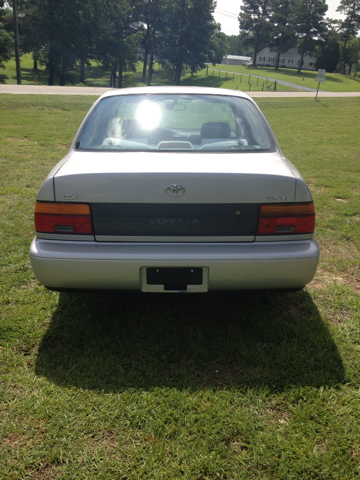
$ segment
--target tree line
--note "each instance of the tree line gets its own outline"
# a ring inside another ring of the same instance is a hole
[[[323,68],[331,72],[337,69],[345,74],[347,65],[349,75],[353,65],[359,61],[359,40],[356,36],[360,28],[360,0],[341,0],[337,10],[346,17],[342,20],[336,21],[325,17],[328,7],[325,0],[243,0],[239,16],[242,44],[246,47],[251,47],[250,51],[253,56],[253,63],[256,67],[258,52],[267,45],[276,53],[275,68],[279,69],[280,56],[292,47],[297,46],[301,57],[298,72],[301,72],[303,58],[306,52],[316,52],[315,68]]]
[[[221,47],[220,26],[213,18],[216,2],[211,0],[10,0],[6,3],[0,0],[1,13],[0,24],[0,64],[9,60],[14,49],[13,33],[14,15],[17,11],[20,48],[21,53],[32,53],[35,72],[39,63],[46,65],[49,85],[53,85],[56,77],[60,78],[60,85],[65,85],[68,71],[76,62],[80,62],[80,83],[85,81],[85,66],[92,60],[97,60],[111,72],[111,86],[122,87],[123,71],[135,71],[140,52],[144,58],[143,81],[151,85],[154,59],[166,68],[175,83],[179,84],[182,70],[189,69],[192,73],[204,67],[206,62],[219,63],[225,51]]]
[[[56,78],[60,79],[60,85],[65,85],[69,78],[68,73],[76,63],[80,64],[80,82],[85,82],[85,67],[93,60],[100,62],[110,73],[110,86],[122,88],[124,71],[135,71],[140,52],[143,59],[142,83],[151,84],[155,61],[162,65],[175,84],[180,84],[181,74],[186,70],[194,73],[209,63],[220,63],[224,54],[251,55],[256,67],[258,54],[264,46],[269,46],[276,54],[275,68],[279,68],[280,56],[290,48],[296,46],[303,58],[307,51],[316,52],[316,67],[333,72],[338,66],[343,74],[348,66],[348,74],[359,58],[359,42],[356,36],[360,28],[360,0],[340,0],[338,11],[345,15],[344,20],[334,21],[325,17],[328,8],[325,0],[243,0],[239,15],[240,35],[228,36],[221,32],[220,26],[213,18],[217,0],[7,0],[0,0],[0,68],[15,55],[17,70],[18,83],[21,83],[20,54],[32,53],[35,73],[39,63],[46,66],[49,85],[53,85]]]

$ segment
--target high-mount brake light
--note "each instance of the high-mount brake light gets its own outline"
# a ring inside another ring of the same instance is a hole
[[[35,213],[34,218],[36,231],[42,233],[75,234],[93,234],[90,206],[86,204],[42,202],[37,201],[35,207]]]
[[[314,202],[308,203],[278,204],[264,204],[260,206],[259,222],[258,224],[257,235],[278,235],[301,234],[309,234],[314,232],[315,226],[315,211]]]

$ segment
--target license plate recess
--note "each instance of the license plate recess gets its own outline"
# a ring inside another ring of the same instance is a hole
[[[203,292],[208,290],[208,269],[200,267],[144,267],[141,272],[142,286],[142,291],[155,292]]]

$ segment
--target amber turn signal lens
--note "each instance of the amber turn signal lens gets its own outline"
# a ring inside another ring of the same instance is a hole
[[[260,210],[260,217],[285,217],[302,216],[315,215],[315,210],[314,203],[312,202],[310,203],[284,204],[267,204],[261,205]]]
[[[86,204],[67,203],[63,203],[41,202],[37,201],[35,207],[35,214],[66,215],[90,215],[90,206]]]

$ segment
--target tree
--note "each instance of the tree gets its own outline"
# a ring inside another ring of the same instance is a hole
[[[217,24],[217,27],[210,40],[209,45],[209,49],[207,54],[207,58],[208,62],[214,65],[222,62],[223,58],[227,53],[229,49],[228,42],[228,37],[225,33],[221,32],[220,24]]]
[[[74,54],[80,61],[80,82],[85,84],[85,65],[90,65],[90,60],[96,58],[95,47],[96,37],[99,32],[98,23],[98,13],[99,5],[97,0],[88,0],[79,4],[78,19],[79,30],[76,43],[74,46]]]
[[[65,85],[68,78],[68,70],[79,58],[82,66],[81,81],[84,81],[84,66],[91,58],[95,58],[95,37],[99,32],[99,18],[103,10],[101,0],[88,0],[84,2],[80,0],[21,0],[24,4],[21,19],[22,41],[23,49],[34,54],[34,65],[36,59],[46,65],[49,76],[48,84],[53,86],[55,77],[60,76],[60,85]]]
[[[8,11],[5,7],[5,2],[0,2],[0,68],[5,68],[4,62],[6,62],[10,60],[13,54],[14,42],[12,35],[6,30],[3,23],[2,24],[2,19],[7,15]]]
[[[122,88],[122,77],[125,70],[135,71],[138,59],[135,48],[141,41],[142,34],[137,21],[133,14],[133,10],[127,2],[115,0],[102,0],[101,5],[101,12],[99,15],[98,32],[95,38],[96,58],[100,60],[105,68],[109,67],[111,70],[111,86],[115,87],[115,79],[118,68],[118,88]]]
[[[298,46],[301,53],[301,57],[298,69],[298,73],[300,73],[302,68],[303,58],[307,51],[313,51],[317,43],[324,40],[324,35],[326,31],[326,25],[324,17],[328,8],[325,0],[295,0],[294,16],[295,20],[294,27],[295,32],[298,38]]]
[[[350,75],[352,70],[353,65],[356,65],[359,58],[359,39],[354,36],[347,42],[347,43],[345,55],[344,60],[345,62],[348,66],[348,75]]]
[[[294,45],[296,41],[293,22],[294,18],[293,19],[294,4],[293,0],[272,0],[270,13],[271,21],[271,32],[269,46],[277,53],[275,65],[275,70],[279,70],[280,54],[286,52]]]
[[[360,54],[354,63],[354,78],[356,78],[357,74],[357,73],[360,69]],[[358,44],[359,52],[360,50],[360,40],[358,37],[357,39]]]
[[[242,40],[240,35],[232,35],[228,36],[227,34],[226,39],[227,49],[225,53],[229,55],[242,55],[243,47]]]
[[[261,44],[267,43],[270,37],[270,32],[271,30],[269,21],[271,2],[270,0],[243,0],[243,4],[241,7],[239,16],[240,28],[241,32],[247,34],[247,43],[253,45],[254,49],[253,58],[253,65],[256,66],[257,56]]]
[[[316,51],[315,69],[324,69],[328,72],[334,73],[340,60],[340,45],[338,39],[339,35],[333,30],[329,30],[325,36],[325,41],[319,44]]]
[[[33,26],[32,22],[28,21],[28,5],[24,0],[18,4],[20,21],[19,24],[19,37],[21,52],[24,53],[32,54],[33,59],[34,63],[34,71],[37,72],[38,61],[40,61],[40,47],[38,43],[37,35],[33,31]]]
[[[208,59],[212,49],[211,39],[214,33],[218,30],[218,26],[215,22],[212,14],[215,8],[215,4],[214,0],[168,0],[166,4],[166,23],[161,34],[159,53],[160,58],[163,65],[167,65],[173,73],[175,83],[179,85],[182,72],[187,66],[193,74],[197,70],[205,67],[205,63]]]
[[[82,31],[80,19],[81,4],[80,0],[27,0],[25,6],[23,22],[26,35],[25,41],[32,50],[36,52],[41,52],[42,62],[46,64],[47,70],[49,75],[48,84],[53,86],[55,76],[60,76],[60,85],[65,85],[66,81],[66,74],[69,67],[74,63],[80,41]]]
[[[140,0],[136,6],[136,7],[140,12],[140,19],[143,23],[145,27],[142,43],[144,50],[144,57],[142,79],[142,83],[146,82],[147,65],[149,54],[150,55],[148,74],[148,84],[150,85],[152,81],[153,66],[155,53],[158,49],[159,43],[159,34],[164,27],[164,23],[166,22],[166,4],[161,0]]]
[[[226,35],[226,44],[227,46],[225,54],[231,55],[246,56],[253,56],[253,48],[246,44],[246,34],[241,33],[238,35],[229,35],[231,36]]]
[[[341,0],[339,5],[337,11],[345,15],[345,19],[340,21],[339,20],[338,29],[342,36],[343,42],[342,50],[341,55],[341,73],[345,74],[346,58],[346,52],[347,44],[351,37],[357,34],[360,28],[360,0]]]
[[[18,0],[8,0],[8,4],[12,10],[12,30],[14,41],[14,48],[15,58],[16,70],[17,84],[21,84],[21,78],[20,55],[19,31],[18,16]],[[0,2],[2,7],[4,7],[5,2]]]
[[[13,14],[14,29],[15,51],[16,71],[17,81],[18,86],[22,83],[21,80],[20,54],[19,38],[18,17],[18,11],[17,0],[12,0]]]

